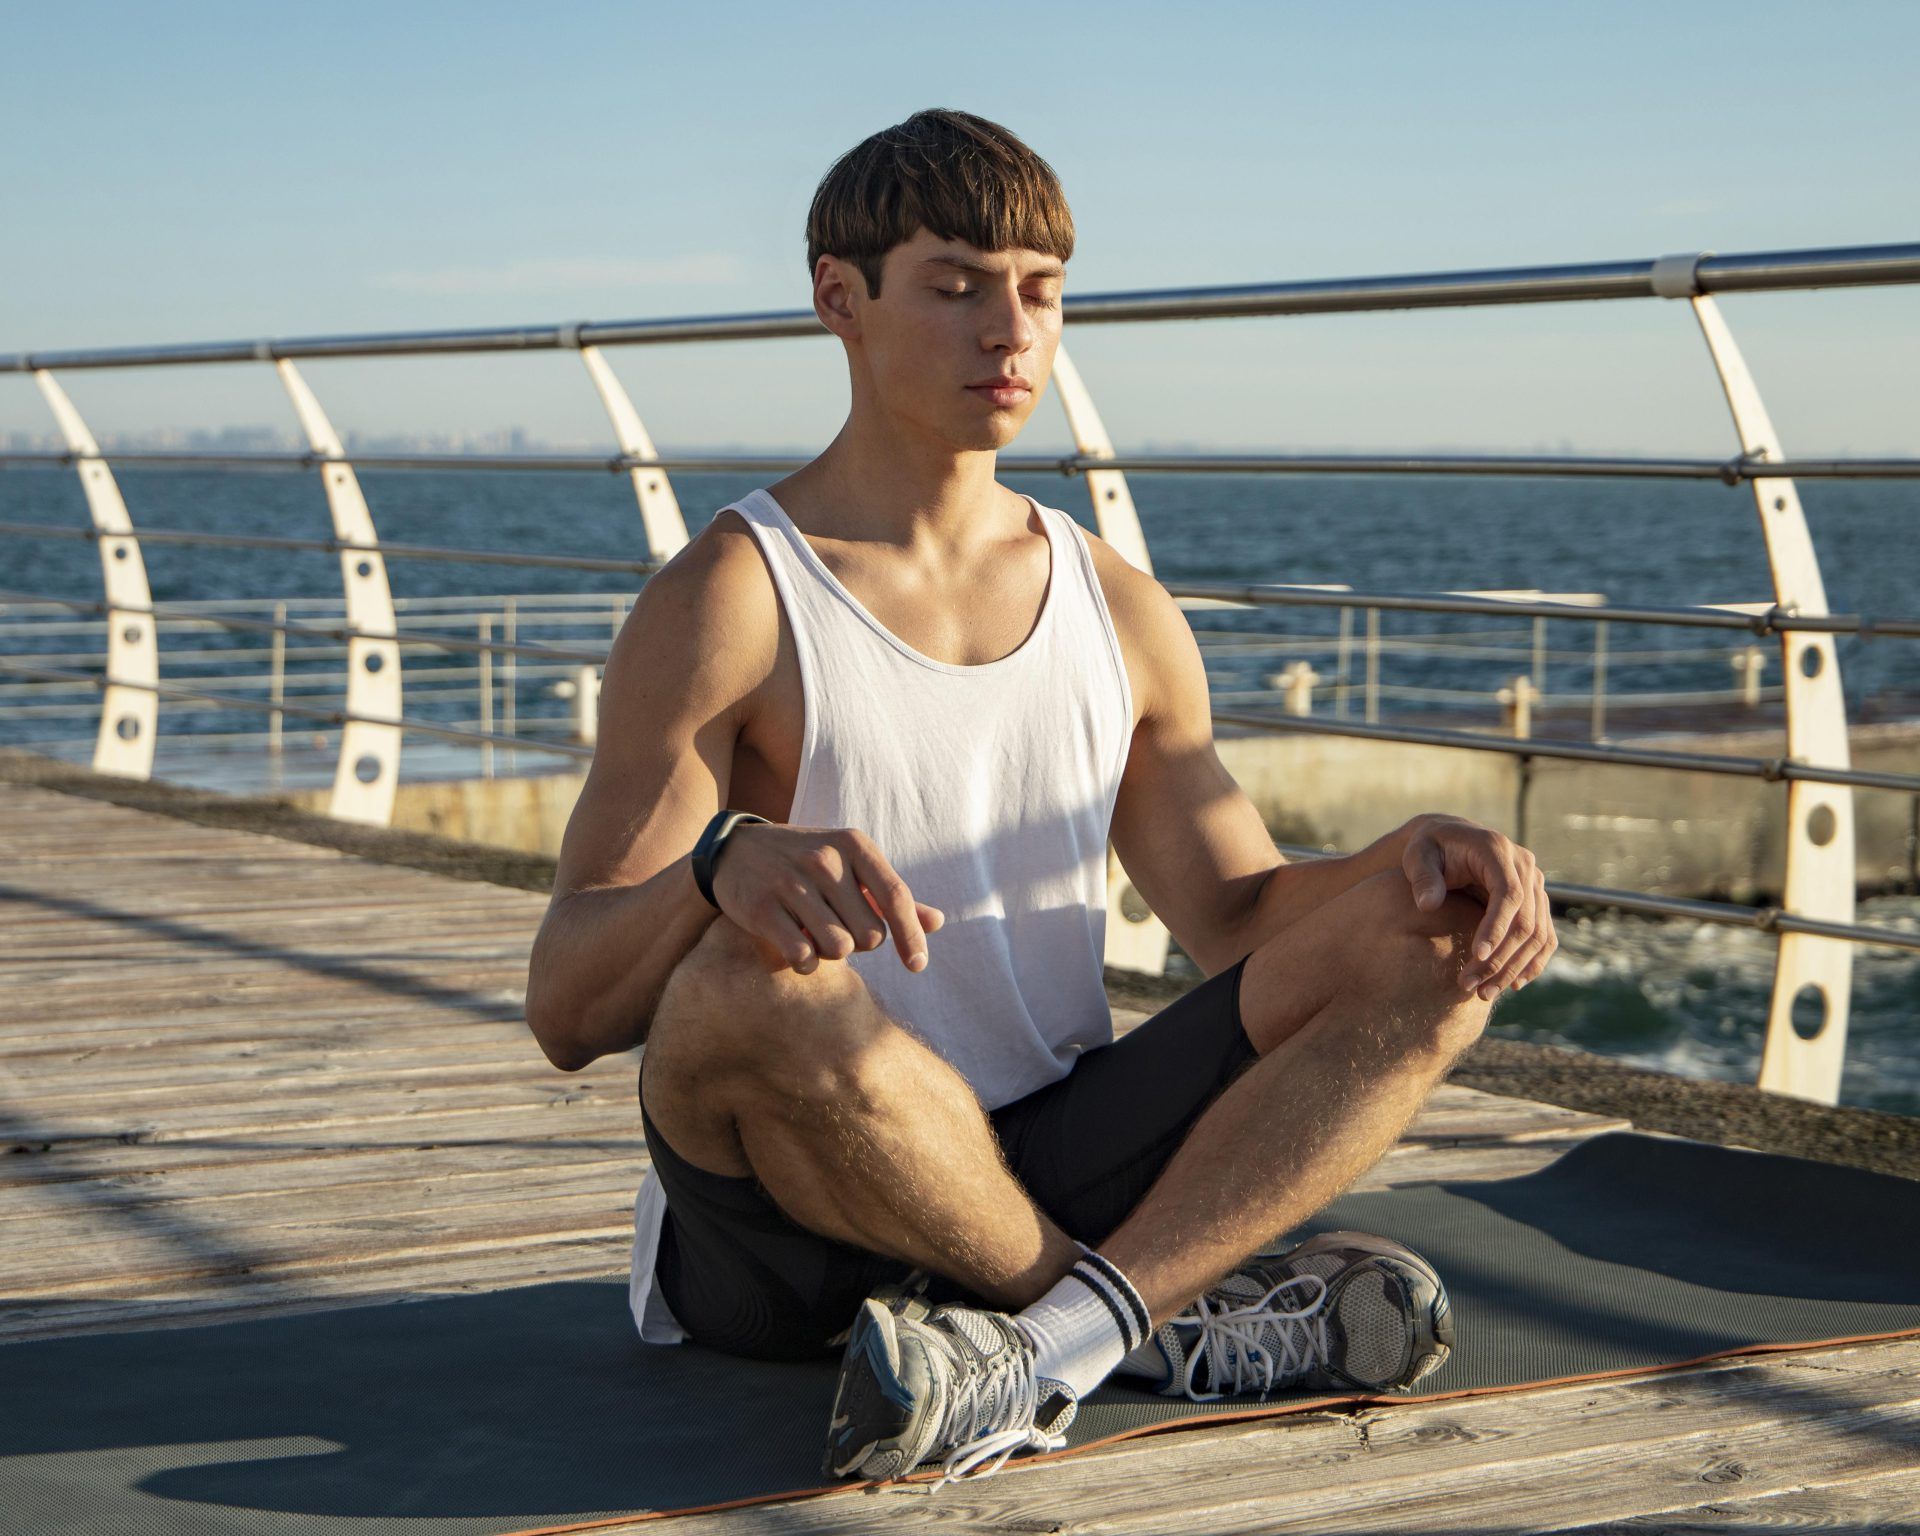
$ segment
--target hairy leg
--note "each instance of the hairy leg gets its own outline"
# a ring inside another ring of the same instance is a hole
[[[1479,1034],[1492,1004],[1462,990],[1457,979],[1484,908],[1456,892],[1431,914],[1415,908],[1405,876],[1396,870],[1368,879],[1252,952],[1241,980],[1241,1021],[1261,1056],[1208,1108],[1147,1194],[1100,1250],[1131,1278],[1158,1326],[1267,1242],[1313,1215],[1387,1152],[1458,1054]]]
[[[670,979],[659,1002],[646,1049],[643,1088],[647,1113],[675,1151],[695,1166],[726,1176],[755,1176],[788,1217],[812,1231],[945,1275],[1006,1309],[1021,1309],[1046,1292],[1080,1256],[1076,1245],[1040,1211],[1007,1167],[990,1123],[966,1080],[886,1014],[850,965],[823,962],[809,976],[770,966],[756,939],[726,917],[717,918]]]

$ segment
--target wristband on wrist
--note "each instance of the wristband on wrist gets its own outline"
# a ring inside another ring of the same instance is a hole
[[[740,825],[750,823],[767,823],[770,819],[743,811],[723,809],[710,820],[692,851],[692,870],[697,885],[704,899],[718,910],[719,906],[713,890],[712,883],[715,866],[730,834]]]

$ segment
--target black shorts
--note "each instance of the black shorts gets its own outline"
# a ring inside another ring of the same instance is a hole
[[[1011,1170],[1043,1210],[1071,1237],[1097,1247],[1139,1202],[1207,1105],[1258,1056],[1241,1025],[1238,1000],[1245,959],[1197,985],[1115,1043],[1086,1052],[1068,1075],[989,1114]],[[905,1278],[911,1265],[810,1232],[786,1216],[755,1178],[722,1176],[693,1166],[677,1156],[648,1118],[642,1106],[645,1137],[668,1204],[655,1267],[655,1281],[674,1316],[697,1343],[754,1358],[798,1359],[826,1352],[851,1324],[861,1301],[879,1286]],[[962,1288],[936,1278],[928,1294],[935,1299],[970,1299]]]

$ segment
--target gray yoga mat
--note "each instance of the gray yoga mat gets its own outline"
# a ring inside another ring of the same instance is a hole
[[[11,1533],[300,1533],[502,1533],[763,1499],[816,1488],[835,1365],[752,1364],[694,1348],[647,1348],[633,1336],[622,1278],[225,1324],[14,1344],[0,1349],[0,1531]],[[1797,1160],[1621,1133],[1594,1138],[1529,1177],[1346,1196],[1301,1232],[1350,1227],[1399,1237],[1432,1258],[1449,1285],[1461,1337],[1455,1354],[1414,1398],[1598,1374],[1654,1369],[1757,1347],[1920,1331],[1920,1182]],[[1073,1432],[1076,1446],[1159,1427],[1328,1400],[1303,1394],[1195,1405],[1109,1385],[1084,1404]]]

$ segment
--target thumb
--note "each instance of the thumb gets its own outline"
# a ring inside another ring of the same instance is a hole
[[[1433,911],[1445,900],[1447,888],[1438,851],[1429,844],[1409,849],[1403,865],[1411,884],[1415,904],[1421,911]]]

